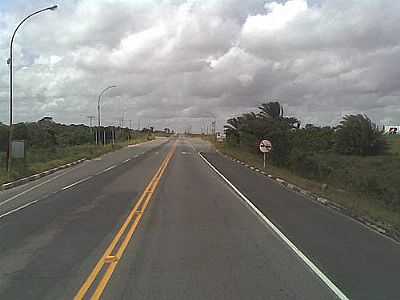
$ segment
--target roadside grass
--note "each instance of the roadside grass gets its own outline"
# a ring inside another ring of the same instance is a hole
[[[396,155],[400,157],[400,134],[396,135],[385,135],[385,139],[388,145],[388,149],[387,149],[389,153]]]
[[[366,216],[378,223],[383,223],[385,227],[389,227],[398,232],[400,231],[400,212],[387,205],[381,200],[367,192],[362,192],[350,191],[339,184],[337,178],[332,178],[322,182],[306,178],[295,174],[287,168],[281,168],[267,164],[266,171],[275,177],[281,178],[304,189],[322,197],[326,198],[347,208],[355,215]],[[390,173],[385,169],[393,162],[387,157],[379,157],[369,158],[368,162],[361,162],[354,164],[359,158],[349,157],[347,161],[343,161],[342,164],[353,164],[355,173],[362,177],[363,172],[367,172],[368,168],[375,165],[374,170],[376,176],[390,176]],[[244,149],[237,147],[233,147],[223,143],[216,143],[215,145],[218,150],[230,156],[253,165],[262,170],[263,168],[263,155],[249,152]],[[355,174],[346,174],[351,178]],[[327,188],[323,188],[323,184],[327,184]],[[359,166],[365,164],[364,169]],[[379,169],[375,167],[381,165]],[[330,158],[334,160],[335,156]],[[396,178],[399,178],[396,173]]]
[[[109,144],[102,146],[91,144],[89,144],[61,147],[56,147],[44,149],[37,149],[33,148],[27,151],[25,162],[21,160],[14,160],[12,166],[12,170],[9,177],[5,168],[5,153],[0,153],[1,162],[0,167],[0,184],[12,181],[17,179],[35,174],[84,158],[91,159],[122,148],[128,145],[128,142],[121,142],[113,145]],[[148,137],[140,137],[132,140],[131,139],[129,144],[136,144],[148,141]]]

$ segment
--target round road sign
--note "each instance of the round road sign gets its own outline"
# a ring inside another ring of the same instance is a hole
[[[260,143],[259,148],[261,152],[266,153],[271,152],[272,148],[272,145],[270,141],[268,140],[262,140]]]

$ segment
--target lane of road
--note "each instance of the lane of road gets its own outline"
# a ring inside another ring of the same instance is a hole
[[[158,191],[147,212],[142,223],[116,269],[102,299],[335,299],[334,295],[274,233],[261,222],[200,158],[188,142],[181,140],[177,147],[176,155],[162,181]]]
[[[53,194],[61,191],[72,186],[90,179],[104,172],[109,171],[116,167],[126,163],[133,159],[141,159],[147,152],[161,146],[167,139],[157,139],[143,144],[134,145],[134,147],[126,147],[115,152],[109,153],[71,168],[63,170],[13,189],[7,190],[0,192],[0,219],[12,213],[46,198]]]
[[[161,164],[161,165],[137,201],[135,205],[111,242],[83,284],[74,298],[76,300],[81,300],[89,298],[93,300],[101,299],[100,298],[114,271],[121,259],[127,247],[140,223],[153,196],[157,189],[161,179],[175,153],[176,146],[176,142],[175,142],[168,154]],[[93,290],[92,294],[89,290]]]
[[[159,148],[149,152],[140,159],[134,159],[120,166],[73,187],[49,196],[36,204],[0,220],[0,299],[72,299],[82,283],[117,230],[160,165],[170,147],[169,143]],[[30,196],[35,197],[35,192]]]
[[[398,283],[400,276],[400,244],[393,241],[373,231],[348,217],[305,198],[301,195],[288,190],[267,177],[251,170],[214,152],[206,152],[204,156],[267,217],[325,273],[329,275],[335,284],[348,296],[352,299],[399,299],[400,289]]]

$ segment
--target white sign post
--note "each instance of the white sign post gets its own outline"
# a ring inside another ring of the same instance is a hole
[[[268,140],[262,140],[260,143],[259,148],[262,153],[263,153],[264,159],[263,158],[264,166],[264,170],[266,167],[266,154],[270,152],[271,152],[272,148],[272,143]]]

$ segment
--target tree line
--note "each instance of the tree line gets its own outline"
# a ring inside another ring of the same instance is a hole
[[[365,156],[382,154],[385,150],[385,141],[382,133],[374,123],[365,115],[360,114],[354,115],[346,115],[337,127],[325,126],[321,127],[307,124],[302,128],[300,121],[294,116],[289,117],[284,115],[284,111],[282,105],[278,102],[268,102],[259,106],[257,112],[244,113],[241,116],[228,119],[224,128],[228,143],[235,146],[245,147],[254,152],[258,151],[258,145],[261,139],[268,139],[273,143],[272,161],[278,165],[285,165],[289,164],[292,157],[300,152],[305,153],[310,153],[333,152],[340,154],[357,155]]]
[[[387,151],[388,147],[383,132],[364,114],[346,115],[337,126],[316,126],[309,123],[302,127],[298,118],[291,116],[285,116],[282,105],[278,102],[268,102],[259,106],[256,112],[245,113],[237,117],[228,119],[225,126],[226,140],[226,146],[252,153],[256,155],[260,153],[258,145],[263,138],[272,141],[273,148],[270,159],[272,164],[289,170],[295,174],[322,183],[327,183],[337,188],[363,194],[392,208],[400,209],[400,187],[398,183],[400,179],[400,159]]]
[[[50,117],[46,117],[36,122],[28,122],[18,123],[13,125],[13,140],[25,140],[26,149],[48,149],[62,147],[95,143],[96,133],[97,128],[87,126],[82,124],[78,125],[73,124],[69,125],[62,124],[55,122]],[[109,126],[100,128],[101,136],[101,140],[103,140],[103,132],[105,132],[107,143],[110,143],[114,137],[117,141],[125,141],[129,138],[134,138],[138,136],[149,135],[158,132],[152,127],[139,130],[134,130],[124,127],[119,127]],[[0,122],[0,152],[6,152],[8,143],[8,127]],[[168,129],[169,134],[172,131]]]

